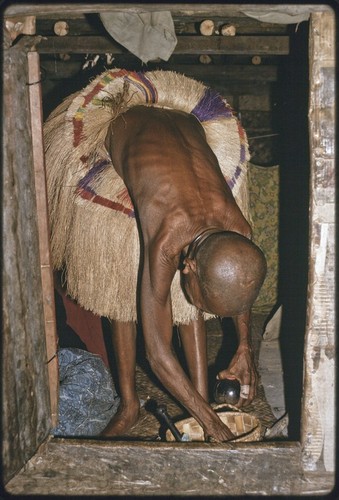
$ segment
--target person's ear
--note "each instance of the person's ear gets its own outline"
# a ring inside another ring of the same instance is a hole
[[[183,266],[182,273],[184,274],[188,274],[191,272],[196,273],[196,261],[192,259],[186,258],[183,261],[184,268]]]

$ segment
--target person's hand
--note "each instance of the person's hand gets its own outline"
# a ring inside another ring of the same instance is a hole
[[[219,372],[216,378],[220,380],[227,379],[237,379],[239,382],[241,387],[240,392],[240,398],[238,402],[235,406],[240,407],[249,405],[253,400],[256,394],[258,379],[258,374],[255,365],[251,348],[247,345],[240,345],[238,348],[227,369]]]
[[[216,417],[206,425],[204,427],[204,435],[205,441],[210,442],[226,442],[236,437],[227,426],[227,425],[222,422],[218,415],[214,412]]]

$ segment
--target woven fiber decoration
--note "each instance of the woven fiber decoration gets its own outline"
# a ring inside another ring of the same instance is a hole
[[[204,127],[208,143],[216,155],[223,173],[244,216],[248,215],[247,174],[248,148],[246,135],[228,103],[217,93],[199,82],[180,74],[164,71],[144,72],[132,72],[121,69],[113,69],[100,75],[81,91],[68,97],[50,116],[44,125],[44,135],[51,237],[51,250],[54,269],[63,269],[69,295],[83,307],[101,316],[120,321],[137,321],[137,283],[139,263],[140,245],[134,209],[125,185],[115,170],[105,148],[104,143],[108,128],[112,120],[133,106],[144,105],[183,111],[195,115]],[[171,294],[174,324],[187,323],[198,316],[196,308],[188,303],[180,287],[180,275],[178,270],[172,283]]]
[[[252,308],[252,311],[264,314],[268,314],[276,303],[278,296],[279,252],[278,244],[279,242],[279,182],[280,166],[263,167],[248,163],[249,206],[254,242],[261,248],[265,255],[267,262],[267,274],[265,280],[257,298]]]

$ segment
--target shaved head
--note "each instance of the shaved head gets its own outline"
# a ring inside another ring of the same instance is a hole
[[[267,266],[263,252],[249,239],[237,233],[226,231],[213,233],[200,244],[195,253],[197,269],[197,275],[200,285],[202,297],[208,311],[223,317],[237,315],[251,308],[258,295],[266,274]]]

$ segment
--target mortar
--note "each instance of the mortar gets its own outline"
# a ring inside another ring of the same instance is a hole
[[[215,405],[214,409],[218,414],[221,419],[229,428],[236,437],[228,442],[247,442],[260,441],[262,432],[261,424],[258,418],[253,415],[244,412],[230,405],[223,405]],[[175,422],[177,429],[188,436],[190,441],[199,442],[205,441],[203,429],[193,417],[191,417]],[[166,441],[176,441],[169,429],[166,433]]]

